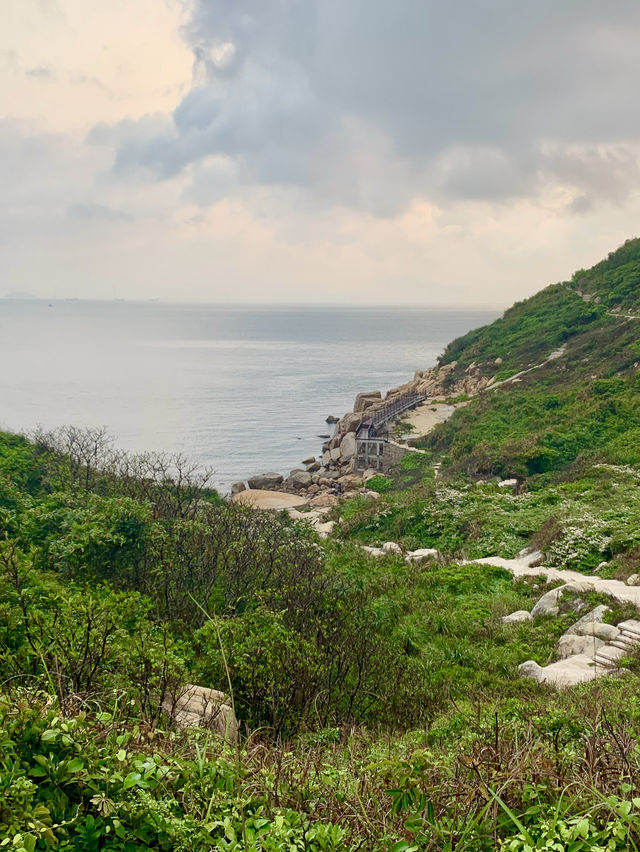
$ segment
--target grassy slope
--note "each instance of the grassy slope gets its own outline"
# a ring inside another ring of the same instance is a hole
[[[591,270],[575,274],[573,282],[554,285],[509,309],[501,319],[451,342],[442,357],[442,364],[457,361],[454,377],[475,361],[487,375],[496,373],[495,358],[503,358],[500,371],[515,372],[540,363],[554,350],[564,345],[565,356],[527,374],[517,382],[481,394],[445,424],[437,428],[422,445],[446,456],[453,468],[472,474],[528,477],[551,472],[562,473],[586,460],[626,464],[640,461],[637,413],[640,403],[640,377],[637,366],[640,359],[640,321],[612,315],[608,310],[623,304],[626,311],[640,310],[640,240],[630,241]],[[575,291],[580,288],[602,302],[586,301]]]

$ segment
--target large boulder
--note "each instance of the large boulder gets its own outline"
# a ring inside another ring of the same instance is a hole
[[[296,490],[309,487],[312,483],[312,477],[310,473],[306,471],[292,471],[287,481],[288,486]]]
[[[382,396],[380,391],[374,391],[372,392],[363,392],[358,394],[355,399],[353,413],[359,413],[364,411],[379,401],[380,401]]]
[[[336,447],[330,450],[330,460],[334,462],[341,458],[341,452],[339,447]],[[323,461],[324,463],[324,459],[323,457]]]
[[[599,605],[582,617],[566,631],[566,634],[585,635],[598,635],[595,625],[602,625],[604,615],[610,611],[610,607],[606,605]],[[612,625],[606,625],[606,627],[612,627]],[[604,633],[610,632],[605,629]],[[613,628],[616,632],[617,633],[617,628]]]
[[[331,454],[330,450],[328,450],[323,453],[322,458],[322,464],[324,467],[328,467],[330,465],[331,461]]]
[[[440,552],[436,549],[430,548],[421,548],[407,553],[406,560],[408,562],[421,561],[427,559],[433,559],[438,558]],[[373,494],[377,492],[369,492]]]
[[[241,504],[254,509],[277,512],[291,508],[299,508],[307,504],[308,500],[304,497],[287,492],[273,490],[249,489],[232,496],[232,502]]]
[[[591,587],[588,583],[579,581],[573,581],[556,588],[544,594],[533,608],[531,612],[533,617],[540,615],[557,615],[560,610],[560,601],[563,596],[568,593],[583,593],[591,591]],[[577,600],[569,607],[577,610],[584,607],[584,602]],[[591,614],[587,614],[584,618],[589,618]]]
[[[620,629],[614,625],[602,622],[593,622],[583,627],[578,635],[586,636],[587,637],[593,636],[606,642],[610,642],[617,638],[620,634]]]
[[[176,728],[183,729],[197,727],[205,727],[216,732],[230,744],[236,744],[238,737],[239,726],[230,699],[221,691],[191,684],[186,685],[165,696],[161,706],[168,714]]]
[[[340,421],[340,428],[343,433],[355,432],[362,421],[362,414],[358,413],[349,413]]]
[[[283,483],[284,478],[281,474],[273,472],[268,472],[248,478],[248,484],[250,489],[268,490],[279,486]]]
[[[561,586],[548,592],[542,596],[533,608],[531,612],[532,618],[541,615],[557,615],[559,612],[559,602],[567,586]]]
[[[348,432],[343,438],[340,444],[340,453],[342,461],[350,461],[356,453],[356,443],[355,434],[352,432]]]
[[[542,667],[537,662],[530,660],[528,660],[518,666],[518,669],[520,676],[534,679],[540,682],[544,676]]]
[[[246,486],[245,486],[244,482],[237,482],[232,484],[231,489],[231,495],[235,494],[240,493],[246,490]]]
[[[580,654],[589,655],[593,657],[596,651],[606,643],[604,641],[594,636],[582,636],[574,634],[564,634],[558,641],[557,649],[560,658],[563,659]]]

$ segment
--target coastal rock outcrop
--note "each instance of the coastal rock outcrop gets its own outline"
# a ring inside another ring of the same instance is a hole
[[[247,481],[250,489],[267,489],[278,488],[283,483],[284,478],[281,474],[274,472],[268,472],[250,477]]]
[[[380,391],[373,391],[371,392],[362,392],[357,394],[354,405],[353,413],[361,413],[372,406],[383,397]]]

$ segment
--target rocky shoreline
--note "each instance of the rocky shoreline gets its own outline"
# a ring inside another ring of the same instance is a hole
[[[376,470],[370,469],[361,473],[355,471],[356,433],[363,420],[410,393],[417,393],[431,404],[444,404],[447,398],[463,394],[471,396],[485,389],[494,381],[477,365],[471,364],[460,377],[454,378],[456,361],[446,365],[433,367],[423,371],[416,371],[412,380],[388,391],[383,395],[380,390],[358,393],[354,401],[353,409],[340,418],[333,416],[327,417],[327,423],[335,424],[333,434],[322,446],[322,452],[318,457],[312,456],[302,461],[302,467],[292,469],[286,476],[276,472],[268,472],[249,477],[247,481],[234,483],[231,490],[232,500],[259,508],[275,510],[297,510],[304,506],[327,511],[338,503],[341,496],[360,492],[375,500],[378,496],[377,492],[367,489],[366,484],[372,477],[382,475]],[[288,501],[284,495],[291,495],[294,499]]]

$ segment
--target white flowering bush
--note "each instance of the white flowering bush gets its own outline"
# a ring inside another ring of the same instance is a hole
[[[560,568],[573,568],[577,569],[595,567],[608,552],[612,539],[608,520],[586,512],[579,517],[571,519],[562,532],[548,547],[545,556],[549,565]]]

